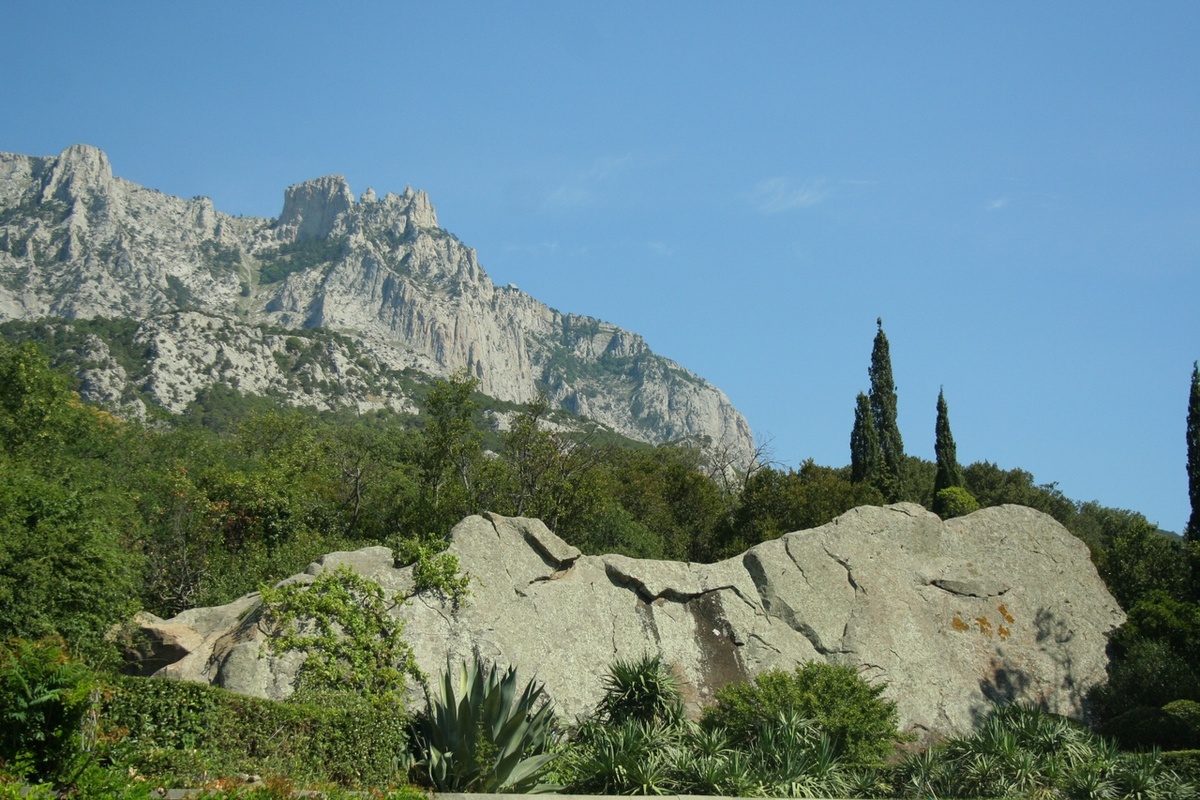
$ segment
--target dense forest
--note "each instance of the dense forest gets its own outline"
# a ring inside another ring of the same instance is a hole
[[[1051,515],[1088,545],[1098,570],[1130,619],[1113,639],[1110,681],[1092,694],[1092,724],[1132,745],[1195,746],[1200,725],[1178,726],[1180,704],[1200,702],[1200,585],[1196,541],[1161,533],[1139,513],[1071,499],[1027,472],[982,462],[957,464],[944,395],[930,414],[937,440],[935,462],[905,454],[895,422],[896,393],[881,322],[869,372],[872,390],[857,399],[849,465],[834,468],[807,461],[794,470],[762,460],[740,465],[699,441],[649,447],[569,424],[543,401],[501,411],[465,375],[434,383],[424,392],[419,416],[335,414],[275,406],[228,390],[209,392],[179,419],[138,425],[82,403],[37,344],[0,344],[0,638],[32,641],[58,636],[72,653],[97,669],[113,666],[116,654],[105,633],[141,608],[167,618],[191,607],[221,604],[295,573],[324,552],[380,544],[393,546],[400,562],[436,558],[451,527],[466,515],[484,511],[536,517],[586,553],[619,553],[646,558],[713,562],[790,531],[819,526],[857,505],[916,502],[946,517],[1005,502],[1026,505]],[[1193,412],[1200,421],[1200,378],[1193,372]]]

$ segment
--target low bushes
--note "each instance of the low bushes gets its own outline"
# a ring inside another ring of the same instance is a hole
[[[386,786],[399,780],[393,760],[407,750],[409,716],[395,703],[365,699],[349,693],[326,697],[326,703],[282,703],[252,698],[205,685],[160,679],[127,677],[119,679],[109,691],[101,714],[112,759],[151,779],[175,785],[197,785],[211,779],[239,774],[285,775],[300,784],[333,783],[346,786]]]
[[[1115,738],[1124,748],[1133,749],[1158,748],[1164,750],[1187,750],[1200,747],[1200,704],[1190,700],[1175,700],[1161,707],[1137,706],[1105,722],[1099,728],[1101,734]]]
[[[898,738],[898,714],[894,703],[881,697],[885,687],[871,684],[859,677],[854,668],[810,661],[791,672],[775,670],[761,674],[749,683],[732,684],[718,691],[715,705],[705,711],[701,724],[707,729],[726,728],[735,741],[754,740],[763,721],[774,721],[782,715],[812,720],[837,743],[839,750],[849,763],[865,765],[877,763],[889,756]]]
[[[879,697],[883,687],[870,686],[851,669],[810,662],[792,673],[768,672],[753,683],[726,686],[698,725],[675,711],[683,707],[677,686],[660,659],[648,657],[636,662],[619,662],[611,668],[597,713],[575,731],[555,769],[557,779],[574,793],[623,794],[683,794],[744,796],[844,796],[874,791],[879,783],[876,773],[866,765],[881,762],[898,738],[895,706]]]
[[[1107,798],[1135,798],[1139,800],[1183,800],[1196,797],[1195,788],[1167,766],[1157,752],[1121,753],[1112,741],[1100,738],[1079,724],[1028,705],[1016,704],[997,708],[974,735],[954,738],[905,760],[895,771],[895,789],[901,797],[1058,797],[1103,800]]]

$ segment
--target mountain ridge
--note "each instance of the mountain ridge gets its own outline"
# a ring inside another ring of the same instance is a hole
[[[205,387],[221,383],[253,394],[271,390],[295,404],[412,410],[398,382],[386,376],[413,370],[439,379],[464,370],[484,393],[508,402],[528,402],[544,392],[551,403],[633,438],[654,443],[685,439],[701,440],[747,459],[754,451],[749,426],[721,391],[675,362],[653,353],[640,335],[591,317],[559,312],[514,287],[497,287],[480,265],[476,252],[442,227],[427,193],[410,188],[378,198],[370,188],[356,198],[342,175],[330,175],[288,186],[279,218],[234,217],[217,210],[209,198],[177,198],[114,176],[108,156],[89,145],[73,145],[54,158],[0,152],[0,320],[138,319],[134,345],[145,354],[146,366],[135,387],[116,370],[93,365],[91,384],[109,388],[90,397],[135,415],[148,400],[176,414]],[[293,341],[314,330],[329,330],[351,342],[324,341],[322,354],[297,367]],[[100,366],[112,358],[103,340],[91,342],[87,363]]]

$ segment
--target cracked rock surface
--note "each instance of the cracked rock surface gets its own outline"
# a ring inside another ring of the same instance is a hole
[[[1041,702],[1053,711],[1079,717],[1087,688],[1104,679],[1106,637],[1125,618],[1096,573],[1085,546],[1047,515],[1017,505],[991,508],[945,522],[916,505],[856,508],[819,529],[791,533],[713,565],[582,555],[536,520],[487,515],[466,518],[451,532],[451,548],[472,578],[470,602],[457,611],[434,596],[418,596],[399,609],[420,667],[437,676],[448,661],[479,655],[517,666],[520,677],[540,679],[567,720],[590,711],[599,700],[604,672],[613,660],[660,653],[680,677],[693,713],[726,683],[816,659],[853,666],[868,679],[887,683],[886,695],[898,703],[903,728],[927,735],[967,731],[992,702],[1019,699]],[[141,617],[146,632],[171,641],[173,662],[155,674],[213,683],[260,696],[281,697],[289,693],[300,660],[263,655],[262,634],[255,625],[258,598],[252,594],[220,609],[193,609],[170,621]],[[343,563],[379,582],[391,593],[412,590],[411,568],[394,569],[389,549],[376,547],[326,555],[296,581]]]

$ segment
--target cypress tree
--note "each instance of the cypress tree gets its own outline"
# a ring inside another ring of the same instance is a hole
[[[889,502],[897,502],[902,495],[904,455],[902,440],[897,421],[897,395],[892,373],[888,340],[882,328],[882,319],[877,318],[878,331],[874,341],[869,372],[871,387],[869,398],[875,427],[879,440],[881,459],[881,467],[876,485]]]
[[[857,397],[854,421],[850,442],[851,454],[851,482],[856,483],[875,483],[881,458],[879,441],[868,396],[860,392]]]
[[[966,481],[962,480],[962,470],[959,466],[959,454],[954,445],[954,434],[950,433],[950,413],[946,406],[946,393],[937,389],[937,424],[935,428],[934,450],[937,460],[937,474],[934,478],[934,513],[944,519],[949,516],[959,516],[965,511],[952,509],[954,501],[941,495],[942,489],[958,488],[965,493],[967,489],[961,489]]]
[[[957,461],[956,446],[951,431],[948,416],[948,410],[943,390],[939,389],[935,435],[935,453],[937,470],[934,487],[934,511],[938,510],[938,494],[942,489],[964,486],[964,480],[961,469]]]
[[[1200,362],[1194,362],[1188,410],[1186,435],[1187,443],[1187,466],[1191,512],[1185,534],[1186,538],[1192,541],[1200,541]]]

